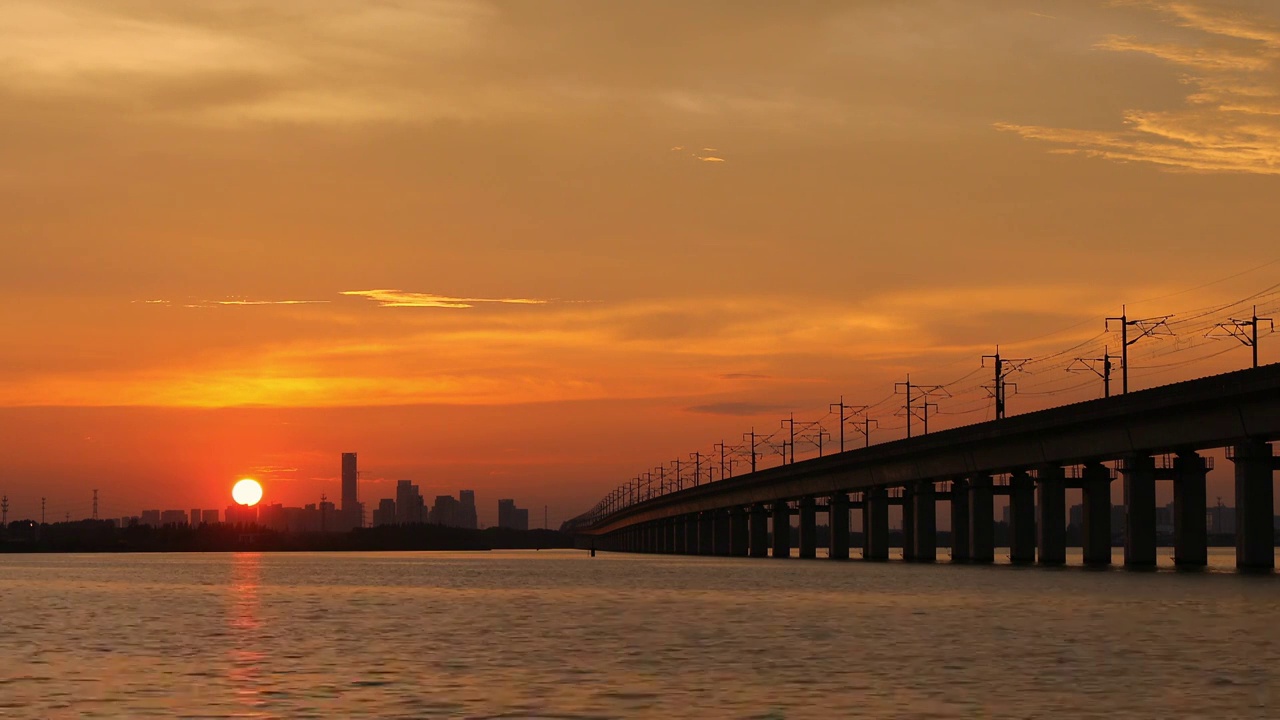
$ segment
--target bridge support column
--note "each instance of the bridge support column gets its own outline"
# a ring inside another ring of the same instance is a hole
[[[679,517],[672,518],[667,521],[668,525],[667,529],[668,535],[668,553],[675,554],[679,554],[683,552],[681,546],[683,539],[683,527]]]
[[[1157,539],[1155,509],[1156,501],[1156,471],[1154,458],[1147,454],[1128,455],[1123,461],[1125,518],[1125,535],[1124,560],[1126,568],[1155,567],[1157,559]]]
[[[969,510],[970,558],[972,562],[989,563],[994,562],[994,520],[993,483],[990,475],[983,474],[974,476],[969,479]]]
[[[1275,460],[1271,445],[1265,442],[1251,441],[1234,446],[1231,458],[1234,463],[1236,518],[1236,564],[1238,569],[1272,569],[1275,565],[1274,521],[1273,517]]]
[[[714,543],[713,539],[714,525],[714,514],[710,511],[704,511],[698,514],[698,547],[697,554],[705,556],[711,556],[714,552]]]
[[[913,544],[917,562],[935,562],[937,558],[937,545],[936,496],[934,483],[930,480],[919,484],[914,490],[915,512],[915,531]]]
[[[1037,538],[1038,562],[1042,565],[1064,565],[1066,560],[1065,485],[1065,472],[1061,466],[1045,465],[1037,469]]]
[[[850,505],[847,493],[838,493],[831,496],[829,500],[828,522],[829,530],[829,558],[837,560],[847,560],[849,556],[849,517]]]
[[[917,559],[916,546],[916,507],[915,500],[916,494],[914,485],[907,485],[902,488],[902,502],[901,506],[902,518],[902,525],[901,532],[903,560],[909,562],[913,562]]]
[[[769,551],[768,512],[766,506],[760,504],[751,506],[750,513],[750,556],[759,558],[768,557]]]
[[[804,497],[799,502],[799,546],[798,557],[804,559],[812,559],[816,557],[816,503],[813,497]]]
[[[773,530],[773,540],[772,545],[774,558],[790,558],[790,505],[785,501],[774,501],[772,508]]]
[[[1111,563],[1112,553],[1111,528],[1111,504],[1110,486],[1111,478],[1109,469],[1099,463],[1094,462],[1085,465],[1081,474],[1082,498],[1083,505],[1082,516],[1083,562],[1087,565],[1107,565]]]
[[[1206,490],[1207,464],[1204,457],[1192,451],[1179,451],[1174,460],[1174,478],[1173,482],[1174,498],[1174,563],[1180,567],[1203,567],[1207,565],[1207,495]]]
[[[888,504],[887,491],[883,487],[867,489],[863,494],[863,532],[864,536],[863,559],[883,561],[888,559]]]
[[[969,551],[970,540],[969,523],[969,485],[966,479],[958,479],[951,482],[951,538],[952,542],[951,555],[952,562],[968,562],[970,558]]]
[[[730,510],[730,555],[738,557],[747,557],[749,552],[749,539],[748,516],[747,511],[741,507],[735,507]]]
[[[1018,471],[1011,475],[1009,500],[1010,512],[1009,542],[1010,546],[1010,561],[1014,564],[1034,563],[1036,554],[1036,542],[1034,482],[1026,471]]]
[[[690,555],[694,555],[698,554],[699,535],[698,518],[697,514],[687,514],[682,517],[684,529],[684,553]]]
[[[713,512],[713,526],[714,530],[713,541],[713,551],[715,556],[729,556],[731,552],[730,541],[731,537],[730,518],[729,510],[721,509]]]

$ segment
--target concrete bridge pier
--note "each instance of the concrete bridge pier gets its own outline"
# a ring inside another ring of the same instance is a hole
[[[916,544],[916,493],[913,484],[902,487],[901,505],[902,521],[901,532],[903,561],[913,562],[917,559]]]
[[[1009,528],[1010,562],[1014,564],[1023,564],[1034,563],[1036,554],[1035,497],[1035,483],[1027,472],[1024,470],[1015,472],[1011,475],[1009,483],[1010,526]]]
[[[914,490],[915,508],[914,512],[915,530],[913,545],[917,562],[935,562],[937,558],[937,542],[936,499],[935,486],[932,481],[926,481],[919,484]]]
[[[774,558],[789,558],[791,549],[790,542],[790,520],[791,510],[787,501],[775,501],[772,506],[773,534],[772,549]]]
[[[994,497],[992,476],[986,474],[972,476],[969,480],[969,512],[970,558],[971,562],[988,563],[994,562]]]
[[[683,526],[678,517],[667,520],[668,544],[668,553],[675,554],[679,554],[683,552],[681,547],[683,539]]]
[[[804,497],[799,502],[799,548],[798,557],[804,559],[811,559],[816,558],[816,500],[811,497]]]
[[[1059,465],[1045,465],[1037,468],[1037,540],[1038,562],[1042,565],[1064,565],[1066,560],[1065,481],[1065,470]]]
[[[698,554],[699,533],[698,522],[698,517],[696,513],[683,515],[682,517],[684,536],[684,553],[690,555],[694,555]]]
[[[661,520],[655,523],[655,528],[657,535],[657,551],[663,554],[667,554],[673,552],[673,547],[671,541],[671,524],[669,520]]]
[[[970,558],[969,549],[970,542],[969,521],[969,485],[966,479],[957,479],[952,481],[950,497],[951,523],[951,562],[968,562]]]
[[[762,504],[752,505],[750,512],[750,556],[759,558],[768,557],[769,552],[768,509]]]
[[[844,493],[838,493],[831,496],[828,507],[829,545],[829,558],[837,560],[847,560],[849,556],[849,519],[850,505],[848,495]]]
[[[1203,567],[1207,565],[1207,522],[1206,515],[1207,505],[1206,480],[1208,469],[1206,459],[1192,451],[1179,451],[1173,462],[1174,526],[1174,563],[1180,567]]]
[[[730,541],[731,535],[729,510],[724,509],[713,511],[713,554],[717,556],[729,556],[731,552]]]
[[[704,511],[698,514],[698,546],[697,555],[709,556],[714,554],[714,542],[713,538],[714,528],[714,513],[711,511]]]
[[[1081,475],[1082,501],[1083,505],[1082,520],[1083,562],[1087,565],[1109,565],[1112,559],[1111,520],[1110,470],[1097,461],[1084,466]]]
[[[731,509],[729,518],[730,528],[730,555],[738,557],[747,557],[749,552],[749,539],[748,516],[747,512],[744,508],[739,506]]]
[[[883,488],[871,488],[863,492],[863,533],[864,539],[863,556],[864,560],[872,560],[883,561],[888,559],[888,502],[887,491]]]
[[[1155,567],[1157,559],[1157,538],[1155,513],[1156,499],[1156,470],[1154,458],[1148,454],[1138,454],[1125,457],[1122,464],[1124,479],[1125,531],[1124,561],[1127,568]]]
[[[1251,441],[1234,446],[1229,456],[1234,461],[1236,517],[1236,566],[1241,569],[1274,569],[1274,485],[1273,474],[1276,467],[1276,461],[1271,444],[1259,441]]]

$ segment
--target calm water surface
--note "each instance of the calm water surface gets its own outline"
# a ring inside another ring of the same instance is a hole
[[[0,557],[0,717],[596,717],[877,718],[1001,717],[1280,718],[1280,577],[1197,573],[845,563],[613,555],[547,551],[470,554],[53,555]],[[1215,565],[1230,566],[1230,551],[1214,551]]]

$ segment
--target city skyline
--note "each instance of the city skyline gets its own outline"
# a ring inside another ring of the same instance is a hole
[[[400,8],[337,3],[323,18],[176,2],[157,6],[54,0],[1,7],[4,48],[0,235],[10,240],[0,270],[0,315],[11,339],[0,348],[1,493],[28,516],[44,497],[62,513],[88,516],[92,489],[127,511],[162,493],[177,507],[212,506],[236,477],[258,477],[289,506],[342,496],[331,453],[356,446],[368,456],[366,504],[391,495],[399,478],[421,478],[424,494],[461,487],[550,508],[553,526],[628,479],[756,429],[771,434],[790,412],[811,422],[835,402],[874,404],[905,379],[942,384],[979,368],[984,354],[1035,357],[1087,341],[1126,306],[1133,317],[1192,314],[1272,287],[1272,219],[1280,151],[1277,7],[1262,0],[1107,3],[842,4],[505,6],[446,2]],[[1133,348],[1144,365],[1135,388],[1247,366],[1248,350],[1190,335]],[[1101,386],[1063,375],[1019,378],[1010,414],[1098,396]],[[937,406],[930,430],[967,422],[978,392]],[[899,421],[887,412],[874,441],[894,439]],[[1261,362],[1280,360],[1280,346],[1262,342]]]

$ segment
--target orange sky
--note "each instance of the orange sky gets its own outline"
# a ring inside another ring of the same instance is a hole
[[[396,478],[414,478],[429,496],[474,487],[488,523],[498,497],[511,496],[560,522],[627,477],[755,427],[771,432],[789,410],[817,420],[832,401],[879,402],[909,370],[919,382],[949,382],[972,371],[997,342],[1012,357],[1038,357],[1088,340],[1081,354],[1101,349],[1102,318],[1128,302],[1135,315],[1182,312],[1241,299],[1280,282],[1275,233],[1280,183],[1280,7],[1267,0],[856,2],[179,2],[175,0],[0,0],[0,317],[8,341],[0,346],[0,485],[18,517],[37,513],[42,494],[53,511],[84,515],[98,487],[108,515],[155,507],[225,507],[236,475],[264,477],[269,500],[297,504],[337,495],[338,453],[360,451],[367,501],[390,495]],[[1202,321],[1187,321],[1179,338],[1135,346],[1135,388],[1245,366],[1248,349],[1203,339]],[[1011,412],[1097,396],[1101,386],[1055,367],[1022,378]],[[971,391],[941,402],[933,427],[984,419],[989,407],[976,375],[955,387]],[[1264,362],[1280,360],[1279,340],[1262,344]],[[902,421],[882,405],[885,428]],[[1261,309],[1280,311],[1271,291]]]

